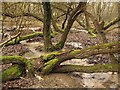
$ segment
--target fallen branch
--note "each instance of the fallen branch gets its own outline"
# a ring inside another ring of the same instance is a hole
[[[25,36],[21,36],[17,35],[20,37],[15,36],[15,37],[11,39],[6,41],[7,42],[3,42],[5,43],[0,45],[0,46],[3,45],[1,46],[6,45],[4,46],[12,45],[20,43],[20,41],[27,40],[27,39],[31,39],[38,36],[43,37],[43,33],[41,32],[36,32]]]
[[[120,16],[111,21],[103,27],[104,30],[108,29],[110,27],[120,21]]]
[[[14,36],[0,44],[0,47],[4,46],[6,44],[10,41],[18,37],[21,33],[19,32],[18,34]]]

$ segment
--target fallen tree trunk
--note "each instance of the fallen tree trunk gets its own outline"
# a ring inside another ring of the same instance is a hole
[[[120,51],[120,47],[119,49],[118,46],[120,43],[120,42],[112,42],[114,43],[100,44],[102,45],[93,46],[86,48],[78,50],[67,51],[63,51],[53,52],[46,55],[42,57],[45,62],[41,68],[41,73],[44,74],[49,74],[51,72],[71,72],[75,71],[86,72],[99,72],[104,71],[102,72],[113,71],[118,71],[117,69],[119,66],[119,64],[107,64],[103,65],[87,66],[76,66],[72,65],[71,67],[71,65],[63,66],[65,65],[60,66],[60,63],[64,62],[63,61],[69,60],[73,58],[86,58],[93,55],[102,54],[107,54],[108,52],[111,53],[116,53]],[[20,76],[22,72],[26,70],[28,74],[28,75],[33,76],[34,72],[33,71],[33,64],[32,60],[27,60],[27,59],[20,56],[0,56],[0,61],[3,63],[0,63],[1,64],[3,64],[14,63],[12,67],[9,68],[4,71],[3,72],[2,77],[4,81],[13,79],[14,78],[18,77]],[[9,71],[10,73],[8,77],[8,75]],[[59,65],[60,67],[56,67]],[[38,62],[37,60],[36,62]],[[24,66],[21,66],[22,65]]]
[[[46,55],[48,56],[43,56],[43,60],[47,61],[43,66],[41,70],[42,74],[47,74],[51,72],[54,68],[64,61],[69,60],[73,58],[79,58],[81,59],[89,57],[95,55],[100,54],[115,53],[119,52],[120,50],[120,48],[118,48],[118,45],[120,45],[120,42],[115,42],[113,43],[108,43],[94,46],[90,46],[90,47],[79,50],[65,51],[62,53],[57,52],[50,54],[52,53],[48,54]]]
[[[95,72],[93,73],[104,72],[119,72],[120,64],[97,64],[92,66],[88,66],[74,65],[60,65],[60,67],[59,68],[55,68],[52,72],[66,73],[67,72],[82,72],[87,73],[91,73]]]
[[[20,65],[20,66],[23,65],[23,67],[22,68],[24,68],[24,70],[26,70],[26,73],[28,77],[31,77],[34,76],[33,65],[32,65],[32,61],[25,58],[21,56],[0,56],[0,64],[9,64],[9,63],[17,64],[17,65]],[[14,73],[18,75],[17,73],[18,73],[19,70],[16,70],[16,69],[18,69],[18,66],[15,66],[15,67],[14,66],[7,70],[5,70],[3,73],[6,72],[7,73],[8,72],[9,73],[9,70],[11,71],[11,68],[13,68],[14,69],[15,68],[16,71],[16,73]],[[9,76],[7,76],[7,74],[3,74],[6,75],[6,76],[3,77],[4,80],[4,77],[8,77],[9,78]],[[22,70],[21,72],[23,72]],[[13,72],[15,72],[13,71]],[[14,67],[14,68],[13,67]],[[22,69],[23,70],[23,69]],[[19,74],[20,75],[20,74]],[[11,77],[11,76],[10,76]],[[5,80],[6,80],[6,79]]]
[[[23,73],[24,69],[24,67],[20,65],[15,64],[15,65],[12,66],[2,72],[0,72],[0,79],[3,79],[1,81],[3,82],[17,78],[19,78],[19,76]]]

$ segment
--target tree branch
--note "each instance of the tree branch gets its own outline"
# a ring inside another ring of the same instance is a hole
[[[1,47],[9,42],[14,39],[18,37],[21,33],[19,32],[18,34],[12,37],[4,42],[0,44],[0,48]]]

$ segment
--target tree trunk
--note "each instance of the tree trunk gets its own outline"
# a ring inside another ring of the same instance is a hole
[[[86,48],[78,50],[74,50],[70,51],[58,52],[57,54],[57,52],[50,54],[46,55],[48,56],[43,56],[43,61],[45,58],[45,62],[46,62],[43,66],[41,70],[42,74],[47,74],[51,72],[55,67],[60,65],[60,63],[62,63],[64,61],[69,60],[73,58],[81,58],[79,59],[87,58],[94,55],[100,54],[115,53],[120,51],[120,48],[118,48],[118,45],[120,45],[120,42],[114,42],[115,43],[100,44],[102,45],[93,46]]]
[[[51,9],[50,2],[43,2],[44,16],[44,24],[43,28],[44,42],[44,48],[46,52],[53,51],[53,47],[54,48],[51,41],[51,37],[50,32],[51,34],[50,30],[51,22]]]
[[[85,27],[88,32],[88,33],[92,35],[92,37],[96,37],[96,34],[94,34],[93,30],[90,25],[89,20],[90,22],[88,15],[85,13],[84,12],[85,15],[86,27]]]
[[[72,26],[74,22],[78,16],[78,15],[84,11],[86,3],[84,2],[80,2],[78,6],[72,11],[69,18],[68,17],[68,22],[65,29],[63,34],[62,35],[61,39],[60,40],[56,46],[58,49],[62,49],[64,46],[65,42],[67,38],[68,32],[69,34],[70,29]]]
[[[104,26],[103,25],[105,24],[101,25],[103,24],[99,24],[98,20],[90,13],[86,11],[85,10],[85,14],[89,16],[92,20],[96,29],[97,32],[99,36],[101,42],[104,43],[108,43],[108,41],[106,37],[105,32],[103,30]],[[112,63],[118,63],[114,55],[115,54],[109,54],[109,56],[111,60]]]
[[[62,65],[58,68],[55,68],[52,72],[66,73],[67,72],[78,72],[91,73],[105,72],[118,72],[120,67],[120,65],[118,64],[98,64],[91,66],[87,66],[73,65]]]

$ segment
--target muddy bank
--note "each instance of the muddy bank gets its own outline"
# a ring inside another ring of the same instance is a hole
[[[2,55],[20,55],[21,56],[25,54],[25,53],[30,51],[26,45],[22,44],[15,44],[17,45],[13,45],[2,47],[4,48],[0,51],[2,51]]]

